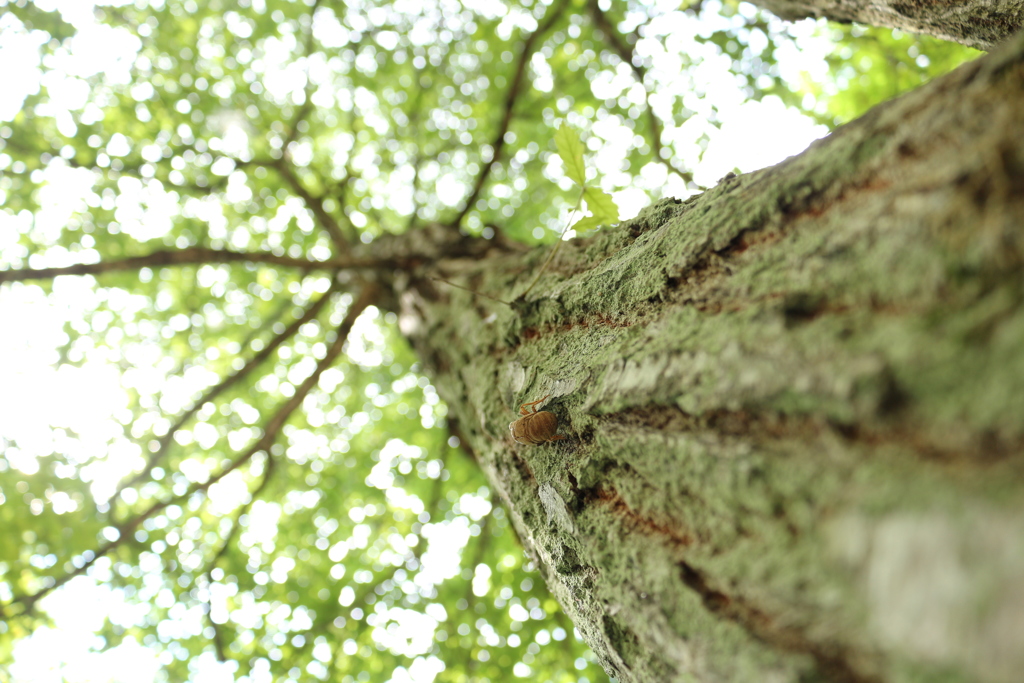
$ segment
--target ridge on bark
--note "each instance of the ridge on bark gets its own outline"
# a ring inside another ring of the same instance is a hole
[[[871,25],[893,28],[956,42],[977,49],[989,51],[1024,28],[1024,3],[1020,0],[967,0],[952,2],[936,2],[932,0],[751,0],[756,4],[787,20],[795,21],[806,18],[824,18],[842,23],[856,22]]]

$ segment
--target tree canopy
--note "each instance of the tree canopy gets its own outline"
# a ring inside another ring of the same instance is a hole
[[[716,180],[702,164],[737,103],[761,99],[796,109],[831,127],[973,56],[967,48],[861,27],[805,25],[796,30],[746,4],[571,0],[503,2],[355,2],[270,0],[29,3],[0,0],[0,46],[24,61],[0,108],[0,308],[7,333],[4,416],[0,417],[0,661],[28,666],[14,654],[93,585],[107,603],[93,648],[125,651],[133,642],[150,649],[168,681],[192,679],[217,666],[244,680],[508,680],[510,675],[540,681],[607,680],[525,556],[481,473],[449,428],[446,411],[378,295],[372,272],[401,265],[362,256],[361,248],[434,230],[532,245],[556,240],[578,195],[556,154],[555,131],[564,120],[583,130],[604,190],[634,208],[660,196],[693,194]],[[794,65],[813,37],[825,57],[819,69]],[[56,662],[55,674],[77,680],[67,662]]]

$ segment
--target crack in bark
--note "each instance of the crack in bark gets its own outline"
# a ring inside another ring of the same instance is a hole
[[[651,519],[634,510],[614,487],[603,484],[580,489],[572,476],[572,484],[573,493],[579,492],[579,496],[572,507],[575,515],[579,516],[582,511],[589,507],[600,506],[626,523],[633,529],[671,541],[673,547],[679,549],[688,548],[696,543],[696,539],[686,529],[678,529],[669,522]]]
[[[677,563],[683,583],[698,594],[706,610],[716,616],[735,623],[755,639],[774,648],[811,657],[820,673],[828,680],[837,683],[876,683],[879,678],[863,672],[853,663],[856,654],[851,649],[834,643],[816,641],[798,627],[779,623],[778,619],[736,594],[730,594],[712,587],[706,574],[687,561],[680,559]],[[691,534],[670,524],[651,519],[633,509],[614,488],[602,484],[580,492],[583,507],[600,505],[633,531],[657,537],[677,551],[684,551],[697,542]]]
[[[791,440],[807,443],[830,434],[839,435],[847,444],[864,446],[871,450],[887,447],[898,447],[925,461],[947,465],[991,466],[1011,459],[1024,451],[1024,438],[1008,438],[992,432],[984,432],[960,445],[953,445],[921,432],[905,419],[893,419],[901,416],[907,407],[897,387],[892,387],[891,396],[882,401],[880,412],[888,418],[888,424],[869,424],[865,423],[843,424],[814,415],[799,415],[765,411],[717,409],[696,416],[673,406],[656,406],[635,407],[604,415],[602,420],[628,427],[648,429],[659,432],[695,433],[709,432],[722,436],[748,438],[758,443]]]
[[[566,333],[577,327],[588,329],[592,326],[596,327],[623,328],[632,326],[636,322],[621,321],[615,320],[597,311],[589,317],[560,324],[553,324],[542,326],[533,326],[524,328],[520,334],[522,340],[528,341],[555,333]]]
[[[670,540],[674,548],[686,548],[695,544],[696,540],[689,532],[675,528],[667,522],[656,521],[636,512],[622,497],[615,488],[600,484],[600,485],[581,491],[580,510],[588,506],[600,505],[629,525],[635,530],[664,538]]]
[[[723,247],[714,249],[707,245],[703,254],[694,255],[695,261],[673,274],[667,274],[662,292],[649,298],[648,302],[665,310],[682,305],[691,305],[698,310],[712,314],[737,312],[775,300],[783,300],[783,314],[787,316],[787,324],[805,322],[827,313],[845,313],[854,307],[843,304],[829,306],[823,299],[810,316],[804,311],[795,311],[785,299],[805,292],[771,292],[755,297],[744,295],[722,297],[717,290],[736,270],[738,256],[744,253],[747,257],[780,242],[792,232],[793,225],[802,214],[815,219],[832,210],[855,194],[885,190],[891,182],[874,177],[850,180],[835,191],[834,183],[818,189],[798,182],[791,191],[794,196],[782,201],[773,216],[786,216],[789,229],[783,230],[771,224],[772,216],[762,219],[760,223],[743,228]],[[525,327],[520,334],[520,340],[530,341],[555,332],[567,332],[576,327],[591,327],[591,321],[585,318],[573,322]],[[593,316],[600,325],[615,328],[633,326],[637,321],[617,321],[597,311]],[[645,221],[635,221],[630,229],[631,242],[621,248],[630,248],[647,230],[638,230]],[[883,313],[890,307],[869,302],[869,309]],[[591,269],[560,272],[565,278],[574,277]],[[894,308],[888,311],[895,314],[907,312]],[[834,196],[828,196],[830,190],[834,191]],[[743,186],[726,190],[731,192]]]
[[[711,587],[705,574],[686,562],[678,562],[683,583],[697,593],[705,607],[710,613],[735,623],[756,639],[773,647],[793,653],[809,655],[824,678],[834,683],[875,683],[880,680],[874,675],[862,672],[853,664],[854,654],[850,649],[833,643],[816,642],[796,627],[778,623],[777,619],[737,595],[730,595]]]
[[[657,298],[662,305],[692,305],[700,311],[714,314],[736,312],[773,300],[790,296],[799,292],[770,292],[758,297],[743,295],[732,297],[715,296],[717,287],[734,274],[739,254],[747,257],[780,242],[795,230],[796,220],[805,215],[816,219],[835,208],[853,194],[883,190],[891,185],[888,181],[870,177],[844,184],[831,199],[826,196],[832,185],[818,188],[800,184],[794,190],[799,196],[780,202],[777,215],[786,217],[787,230],[771,224],[771,217],[741,230],[722,248],[709,250],[702,254],[690,265],[675,274],[666,276],[665,290],[678,293],[672,297],[661,296]],[[827,307],[822,304],[817,312],[845,312],[850,306]]]

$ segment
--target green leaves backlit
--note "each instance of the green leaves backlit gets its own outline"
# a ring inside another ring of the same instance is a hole
[[[586,186],[585,175],[585,165],[584,158],[585,148],[576,130],[564,121],[559,127],[554,138],[558,153],[565,166],[567,176],[582,188]]]
[[[586,184],[586,168],[584,158],[585,147],[581,140],[577,131],[571,126],[564,122],[559,127],[555,135],[556,149],[565,166],[567,176],[581,187],[582,192],[576,208],[585,200],[591,215],[583,218],[571,226],[579,236],[601,225],[610,225],[619,222],[618,208],[610,194]]]

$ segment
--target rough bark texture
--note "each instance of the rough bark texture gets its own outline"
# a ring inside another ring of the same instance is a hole
[[[831,20],[844,23],[856,22],[900,29],[908,32],[928,35],[984,50],[989,50],[1024,28],[1024,0],[750,0],[786,20],[824,17]]]
[[[529,299],[505,306],[429,279],[434,274],[510,301],[523,291],[546,252],[510,253],[503,248],[441,260],[435,270],[398,282],[400,321],[448,404],[453,427],[484,468],[549,585],[612,675],[623,681],[1019,682],[1024,660],[1024,40],[1019,40],[909,95],[884,105],[776,167],[725,180],[698,198],[660,201],[635,220],[564,247]],[[538,446],[513,445],[507,430],[520,405],[547,395],[566,440]]]

